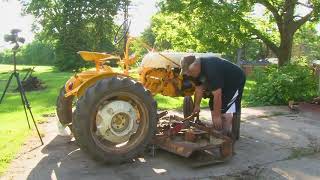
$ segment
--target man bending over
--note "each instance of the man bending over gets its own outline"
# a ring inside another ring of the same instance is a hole
[[[234,64],[228,61],[218,57],[207,57],[197,58],[194,56],[186,56],[181,61],[182,74],[187,76],[191,76],[195,83],[196,87],[194,97],[194,108],[193,113],[200,113],[200,105],[202,97],[210,97],[209,106],[211,111],[213,126],[216,130],[223,130],[221,131],[231,136],[232,124],[232,114],[240,111],[241,105],[241,100],[244,87],[246,79],[245,75],[241,68]]]

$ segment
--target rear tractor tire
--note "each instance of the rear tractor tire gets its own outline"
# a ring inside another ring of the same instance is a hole
[[[141,84],[129,78],[117,77],[111,77],[97,82],[86,90],[85,94],[78,100],[75,112],[73,118],[73,130],[75,138],[81,149],[91,155],[95,159],[107,163],[119,163],[128,161],[140,154],[145,150],[146,146],[150,143],[156,132],[157,118],[157,106],[150,92],[144,88]]]

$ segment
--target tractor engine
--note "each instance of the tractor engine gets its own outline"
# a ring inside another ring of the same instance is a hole
[[[166,69],[162,68],[144,68],[140,73],[140,79],[141,83],[155,95],[156,94],[161,94],[165,96],[169,96],[173,97],[184,96],[192,95],[192,94],[194,90],[194,86],[192,82],[187,80],[183,80],[183,78],[180,74],[180,69],[178,68],[170,68]],[[189,81],[185,84],[184,81]],[[184,86],[186,84],[189,86]]]
[[[197,53],[163,52],[149,52],[143,59],[140,66],[140,81],[145,87],[151,91],[153,95],[157,94],[161,94],[165,96],[177,97],[182,96],[189,96],[193,94],[195,87],[194,83],[188,79],[183,77],[180,73],[181,69],[180,65],[180,61],[182,57],[193,55],[197,57],[218,56],[218,54],[210,53]]]

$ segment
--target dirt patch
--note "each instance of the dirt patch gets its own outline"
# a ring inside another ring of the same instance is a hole
[[[22,86],[23,87],[25,91],[33,91],[42,90],[46,88],[46,86],[45,86],[43,81],[42,81],[38,78],[34,76],[29,76],[29,77],[21,82]],[[16,90],[18,90],[17,88]]]

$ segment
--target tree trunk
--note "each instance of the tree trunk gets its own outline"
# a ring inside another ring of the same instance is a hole
[[[240,66],[241,64],[241,60],[243,52],[243,48],[238,48],[237,51],[237,65]]]
[[[278,66],[280,67],[290,62],[292,50],[293,38],[293,33],[284,33],[281,38],[281,42],[278,53],[276,54],[278,58]]]

